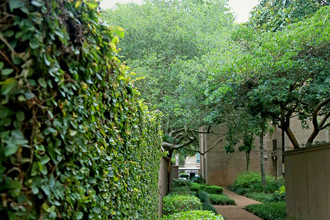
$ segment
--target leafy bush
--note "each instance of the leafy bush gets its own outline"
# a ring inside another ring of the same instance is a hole
[[[201,190],[198,192],[198,196],[199,198],[202,203],[203,210],[207,210],[211,211],[216,214],[217,214],[217,212],[214,207],[211,203],[210,200],[210,195],[206,192]]]
[[[150,113],[138,98],[138,94],[127,74],[128,69],[118,58],[118,38],[115,34],[121,36],[124,32],[117,28],[111,28],[99,21],[98,1],[94,0],[83,1],[41,0],[3,0],[0,5],[1,24],[0,29],[0,74],[0,192],[1,196],[0,213],[1,219],[140,219],[157,218],[158,188],[158,175],[161,138],[159,131],[158,116]]]
[[[285,202],[276,202],[272,203],[268,203],[251,205],[247,206],[246,209],[248,211],[263,219],[274,220],[285,220],[286,218],[286,206]]]
[[[172,214],[178,212],[193,210],[201,210],[202,206],[201,202],[197,197],[189,195],[178,195],[174,194],[176,195],[168,195],[163,198],[163,211],[164,215]]]
[[[236,204],[235,201],[228,197],[229,196],[224,195],[214,194],[210,194],[210,200],[211,204],[216,205],[234,205]]]
[[[173,187],[172,185],[170,192],[170,194],[175,194],[186,195],[190,195],[192,194],[192,190],[191,192],[190,187],[184,186],[179,186]]]
[[[274,198],[273,194],[269,194],[261,192],[260,193],[258,192],[249,192],[244,195],[252,199],[256,200],[260,202],[273,202],[275,201]]]
[[[193,191],[199,191],[201,188],[202,184],[196,183],[191,183],[190,189]]]
[[[195,211],[189,211],[176,213],[168,216],[165,216],[161,219],[164,220],[183,220],[187,219],[192,220],[198,220],[202,219],[213,220],[224,220],[224,218],[220,215],[214,214],[213,212],[209,211],[193,210]]]
[[[211,194],[222,194],[223,192],[223,188],[219,186],[213,185],[202,185],[201,184],[200,189],[205,191]]]
[[[191,183],[189,180],[177,179],[173,179],[172,182],[172,187],[185,186],[190,187]]]
[[[250,173],[245,173],[238,176],[235,181],[233,185],[233,186],[230,187],[231,190],[239,194],[245,194],[249,192],[265,192],[272,193],[279,189],[280,186],[284,184],[284,182],[283,178],[279,178],[278,180],[274,179],[276,178],[271,176],[266,176],[266,183],[267,183],[265,188],[264,190],[262,184],[261,180],[261,176],[260,173],[256,172],[248,172]]]
[[[199,177],[193,179],[192,181],[196,183],[203,184],[205,183],[205,181],[201,176],[197,176]]]
[[[278,189],[280,190],[275,191],[273,195],[274,197],[274,201],[277,202],[281,201],[285,201],[285,186],[283,185]]]

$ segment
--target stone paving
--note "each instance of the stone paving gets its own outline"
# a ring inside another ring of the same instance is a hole
[[[254,204],[260,204],[260,202],[251,199],[244,196],[239,195],[224,188],[223,194],[227,195],[235,201],[237,205],[235,206],[214,206],[218,213],[222,215],[226,220],[261,220],[260,218],[244,210],[244,207]]]

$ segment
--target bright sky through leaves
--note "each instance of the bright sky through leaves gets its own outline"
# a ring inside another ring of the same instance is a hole
[[[253,9],[252,8],[258,4],[258,0],[229,0],[229,5],[233,10],[233,11],[236,16],[236,21],[239,23],[248,21],[249,16],[249,12]],[[104,0],[102,1],[101,2],[101,8],[105,9],[112,8],[114,7],[116,3],[121,3],[123,4],[132,2],[140,4],[143,3],[143,0]]]

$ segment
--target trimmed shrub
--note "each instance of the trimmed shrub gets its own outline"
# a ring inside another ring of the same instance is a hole
[[[200,189],[205,191],[210,194],[222,194],[223,192],[223,188],[219,186],[213,185],[202,185],[201,184]]]
[[[158,175],[160,156],[161,135],[157,114],[148,113],[147,107],[138,99],[138,94],[128,75],[128,69],[119,59],[117,52],[118,36],[123,36],[123,30],[110,27],[99,20],[98,0],[78,1],[48,0],[2,0],[0,6],[1,26],[0,55],[0,140],[0,191],[1,197],[0,214],[2,219],[156,219],[158,215]]]
[[[192,220],[199,220],[203,219],[212,220],[224,220],[224,218],[220,215],[214,214],[214,213],[210,211],[195,210],[193,211],[189,211],[176,213],[168,216],[165,216],[161,219],[164,220],[183,220],[187,219]]]
[[[204,185],[197,183],[196,183],[191,183],[190,189],[193,191],[198,191],[202,188],[200,187]]]
[[[252,199],[256,200],[260,202],[273,202],[275,201],[274,198],[273,194],[267,194],[262,192],[258,193],[260,192],[249,192],[244,195]]]
[[[285,220],[286,218],[286,206],[285,202],[276,202],[272,203],[268,203],[251,205],[250,205],[245,208],[245,209],[250,212],[263,219],[274,220]]]
[[[175,194],[186,195],[190,195],[192,194],[192,190],[191,192],[190,187],[185,186],[181,186],[173,187],[172,185],[170,194]]]
[[[214,194],[210,194],[210,200],[211,204],[216,205],[234,205],[236,204],[235,201],[228,197],[229,196],[224,195]]]
[[[173,179],[172,182],[172,187],[176,187],[183,186],[190,187],[191,183],[189,180],[177,179]]]
[[[202,205],[200,200],[196,197],[191,195],[178,195],[174,194],[176,195],[169,195],[164,197],[163,200],[163,211],[164,215],[172,214],[178,212],[193,210],[200,210],[202,209]]]
[[[196,183],[203,184],[205,183],[205,180],[201,177],[203,176],[198,176],[198,177],[192,180],[192,181]]]
[[[202,203],[203,210],[207,210],[211,211],[216,214],[217,214],[217,212],[214,207],[211,203],[210,201],[210,197],[208,193],[204,191],[199,190],[201,191],[198,192],[198,196],[200,200]]]

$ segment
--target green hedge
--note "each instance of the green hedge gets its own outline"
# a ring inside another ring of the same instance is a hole
[[[245,208],[245,209],[250,212],[254,214],[263,219],[274,220],[285,220],[286,218],[286,206],[285,202],[275,202],[273,203],[269,203],[250,205]]]
[[[190,187],[192,191],[198,191],[202,188],[200,187],[204,185],[205,184],[193,183],[195,182],[191,183],[191,186]]]
[[[256,200],[260,202],[273,202],[275,201],[274,198],[273,194],[269,194],[261,192],[248,192],[250,193],[246,193],[245,196],[254,200]]]
[[[189,180],[177,179],[174,178],[172,181],[172,187],[184,186],[189,187],[190,187],[191,183]]]
[[[179,195],[175,194],[173,195],[168,195],[163,198],[163,214],[166,215],[172,214],[174,213],[192,210],[200,210],[202,209],[202,205],[200,200],[195,196],[189,195]]]
[[[210,202],[214,205],[234,205],[236,204],[235,201],[228,197],[229,196],[224,195],[214,194],[210,194]]]
[[[200,188],[202,190],[208,192],[206,193],[215,194],[222,194],[223,192],[223,188],[219,186],[213,185],[201,185]]]
[[[199,220],[203,219],[212,220],[224,220],[224,219],[221,215],[217,215],[210,211],[207,211],[195,210],[193,211],[189,211],[176,213],[168,216],[165,216],[161,219],[164,220],[183,220],[187,219],[192,220]]]
[[[123,37],[123,31],[119,28],[110,28],[99,21],[98,1],[94,0],[63,1],[59,0],[4,0],[0,5],[1,26],[0,57],[0,139],[0,192],[1,196],[0,211],[1,218],[22,219],[148,219],[157,217],[158,191],[157,185],[161,138],[159,134],[158,116],[148,112],[145,106],[139,101],[136,90],[127,74],[128,69],[119,61],[117,53],[118,35]]]
[[[201,190],[199,191],[198,192],[198,197],[202,203],[202,206],[203,210],[207,210],[211,211],[216,214],[217,214],[217,212],[213,205],[211,204],[210,199],[210,195],[206,192]]]

